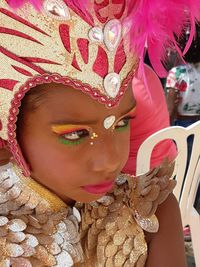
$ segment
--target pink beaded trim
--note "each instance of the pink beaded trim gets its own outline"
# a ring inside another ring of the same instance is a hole
[[[124,94],[126,89],[128,85],[132,79],[135,72],[135,70],[128,74],[127,78],[124,80],[120,90],[118,94],[115,99],[111,99],[101,94],[95,89],[91,88],[89,85],[83,84],[79,81],[75,81],[67,77],[63,77],[58,74],[46,74],[29,79],[24,85],[20,87],[19,91],[15,94],[14,98],[11,103],[10,113],[8,119],[8,145],[12,153],[14,158],[19,165],[19,166],[23,171],[24,176],[30,176],[30,171],[28,166],[23,156],[20,148],[17,142],[16,137],[16,126],[17,116],[19,112],[19,108],[21,104],[21,101],[27,92],[32,88],[36,86],[41,84],[54,82],[55,83],[59,83],[70,86],[83,92],[90,95],[94,99],[101,103],[106,105],[109,109],[117,105]]]

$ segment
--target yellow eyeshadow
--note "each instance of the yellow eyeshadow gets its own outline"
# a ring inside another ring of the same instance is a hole
[[[88,127],[87,126],[73,125],[53,125],[51,128],[53,132],[57,133],[58,134],[65,134],[76,131],[84,129],[88,129]]]
[[[136,105],[133,109],[128,112],[128,114],[130,114],[131,115],[134,111],[135,113],[136,107]]]

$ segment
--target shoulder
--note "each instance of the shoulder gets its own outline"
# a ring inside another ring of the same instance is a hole
[[[159,206],[156,212],[157,217],[159,222],[159,231],[155,234],[147,233],[147,241],[149,245],[149,253],[150,251],[147,267],[157,266],[161,266],[165,267],[169,266],[174,267],[179,266],[186,267],[186,263],[184,247],[183,234],[182,225],[179,206],[177,201],[174,195],[170,194],[166,200]],[[156,260],[154,259],[156,255]]]

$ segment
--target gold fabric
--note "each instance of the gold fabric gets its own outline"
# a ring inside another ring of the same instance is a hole
[[[161,166],[155,169],[146,175],[138,177],[134,177],[124,174],[119,176],[113,190],[105,196],[97,201],[88,204],[76,203],[74,208],[69,207],[64,203],[55,195],[32,180],[22,175],[17,167],[11,164],[0,167],[0,266],[5,266],[10,263],[14,266],[55,266],[64,267],[68,266],[101,267],[126,267],[130,266],[144,267],[147,255],[147,245],[145,240],[144,231],[158,232],[159,224],[155,214],[158,205],[164,201],[175,186],[175,181],[170,179],[174,165],[165,161]]]

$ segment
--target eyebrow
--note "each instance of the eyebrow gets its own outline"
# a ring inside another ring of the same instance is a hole
[[[96,120],[80,121],[76,120],[78,121],[70,120],[70,119],[68,120],[59,120],[51,122],[49,123],[52,125],[86,125],[97,124],[98,121]],[[132,106],[129,110],[124,113],[121,114],[119,118],[123,117],[124,116],[129,113],[136,108],[136,107],[135,103],[134,106]]]

